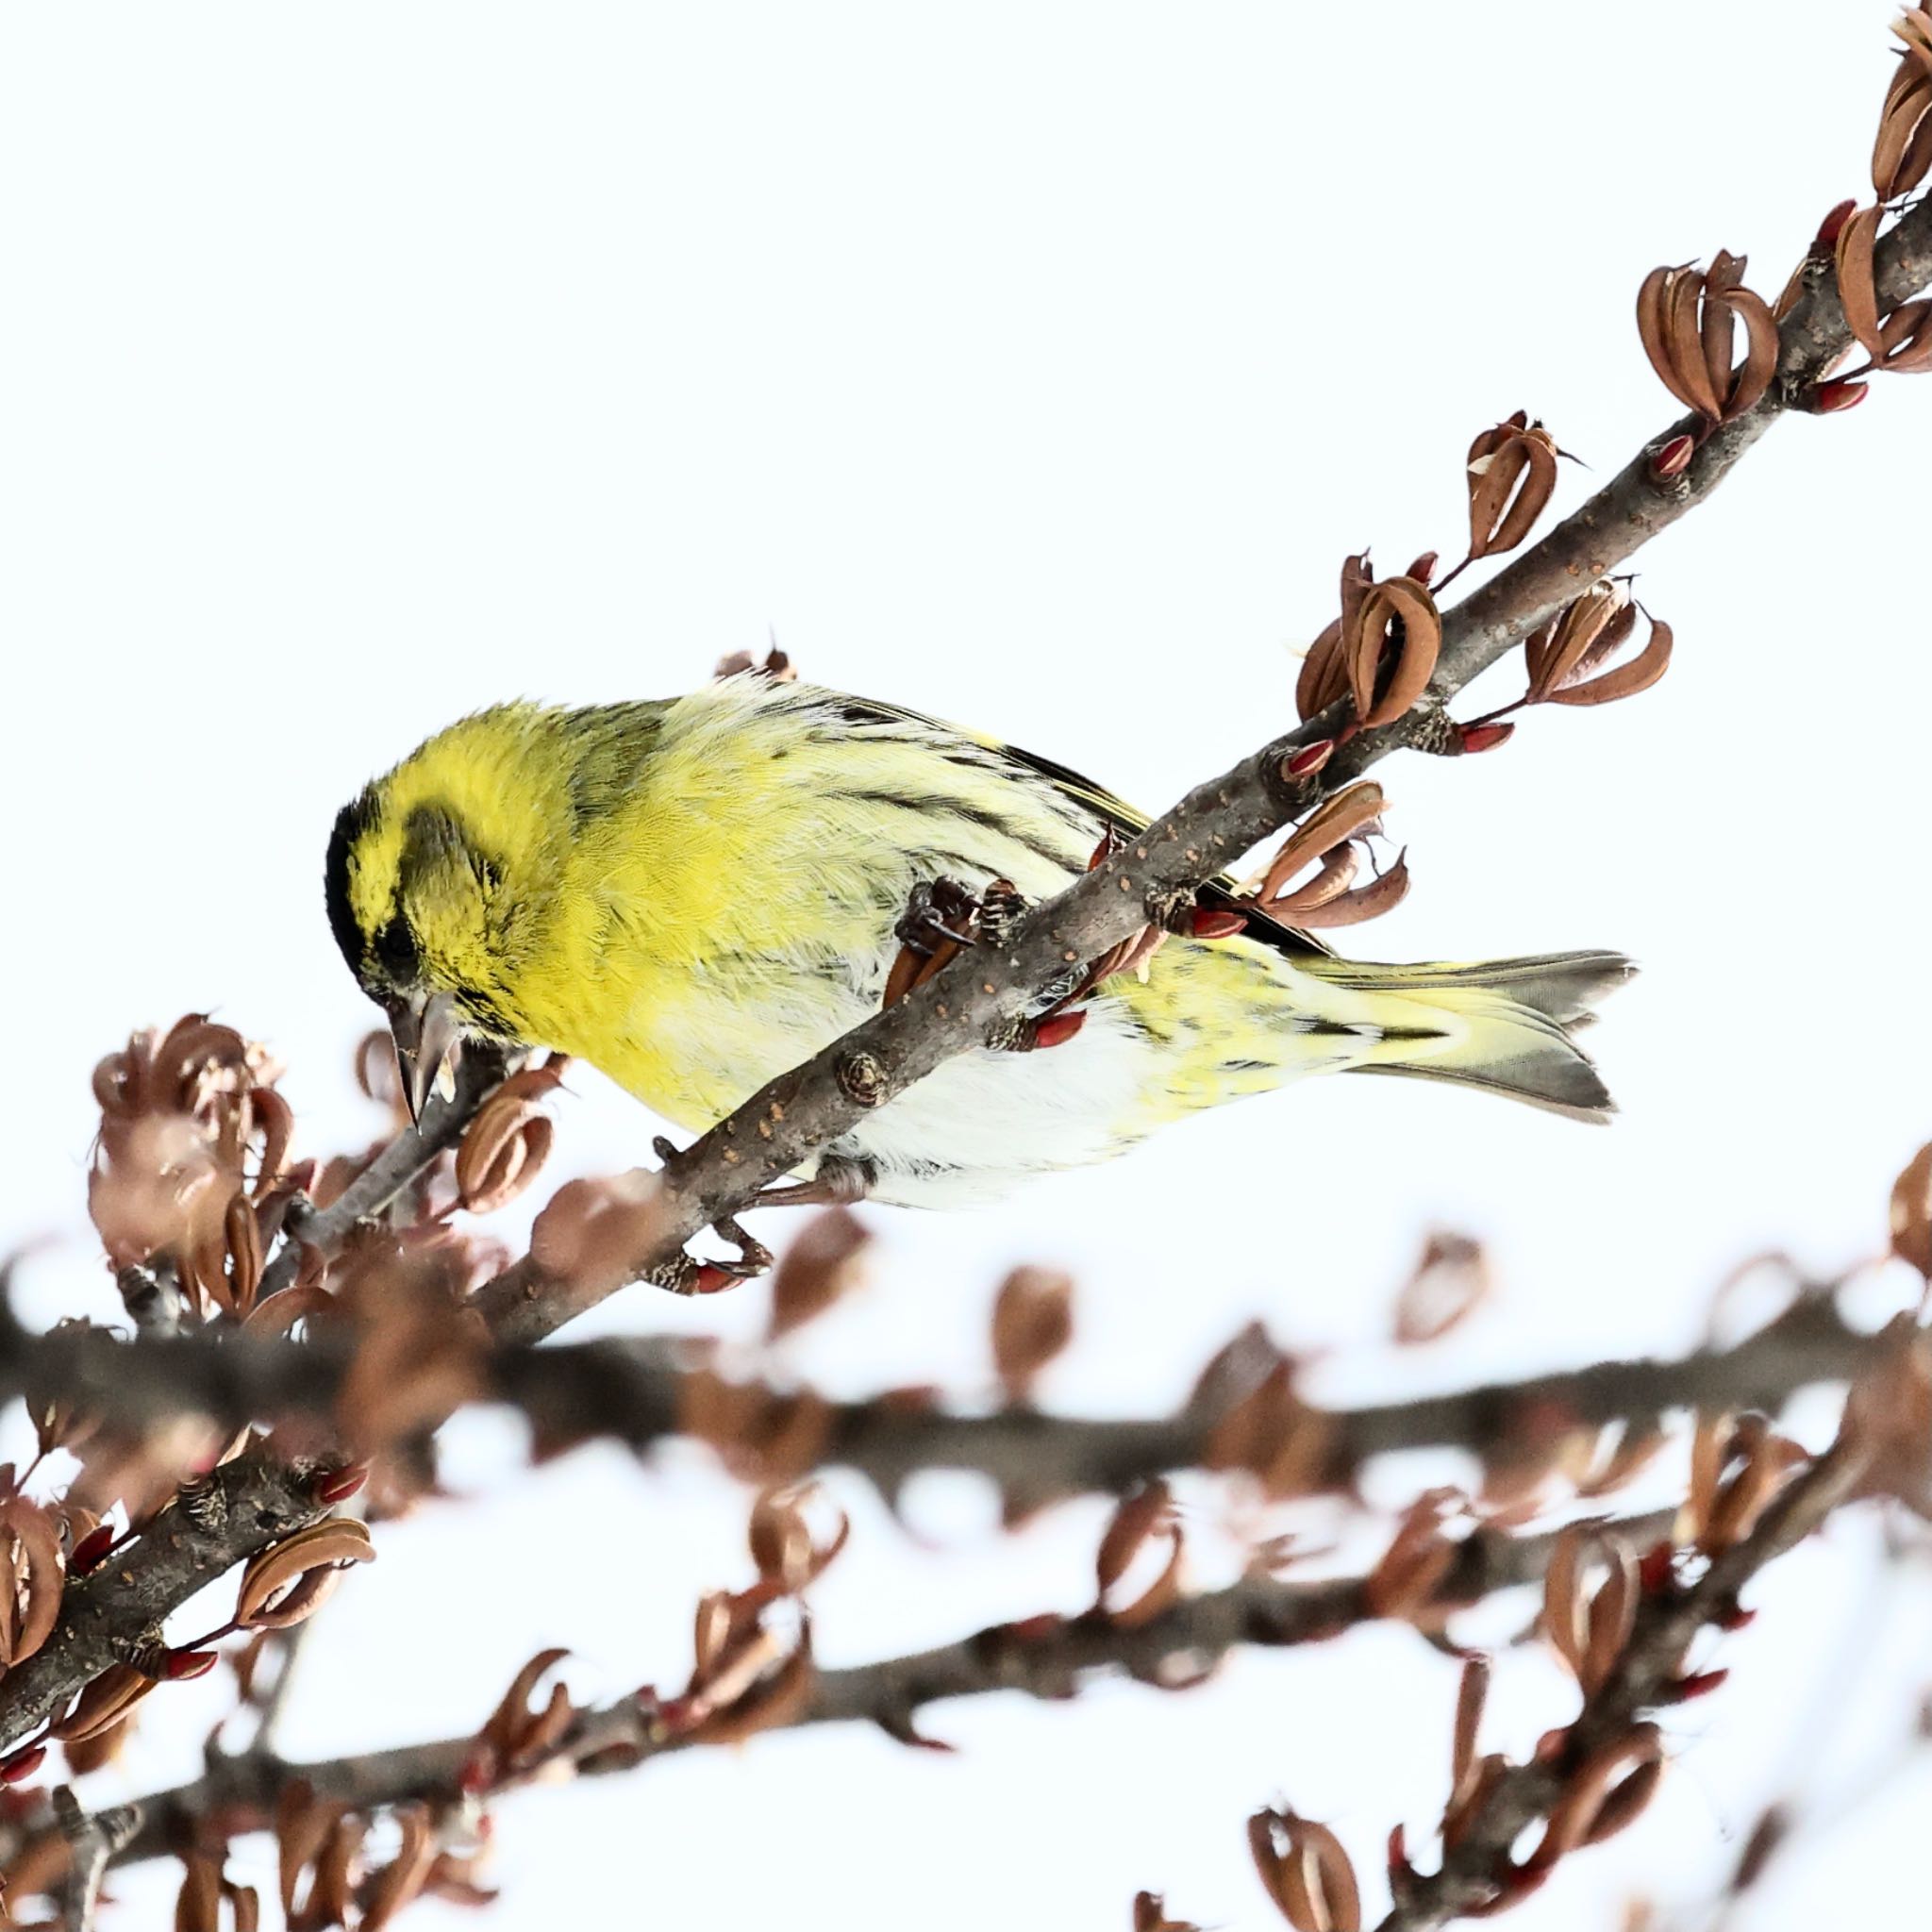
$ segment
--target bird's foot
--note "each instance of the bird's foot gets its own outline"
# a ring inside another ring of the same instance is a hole
[[[744,1231],[734,1217],[724,1216],[712,1224],[718,1235],[737,1247],[739,1254],[728,1259],[701,1259],[681,1252],[647,1273],[643,1278],[653,1286],[681,1295],[705,1295],[723,1291],[764,1274],[773,1265],[773,1252]]]
[[[876,1164],[862,1156],[828,1154],[822,1158],[816,1174],[810,1181],[786,1184],[762,1190],[753,1205],[758,1207],[853,1206],[868,1197],[877,1183]]]
[[[958,880],[943,877],[916,884],[893,930],[902,946],[889,973],[881,1002],[882,1008],[894,1006],[918,985],[924,984],[961,951],[978,943],[982,899]]]

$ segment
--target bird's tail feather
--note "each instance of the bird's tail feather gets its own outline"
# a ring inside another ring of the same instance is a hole
[[[1616,1108],[1594,1066],[1570,1035],[1593,1018],[1596,1003],[1635,973],[1631,962],[1614,952],[1591,951],[1467,964],[1389,965],[1325,959],[1296,961],[1302,974],[1361,998],[1363,1016],[1380,1026],[1384,1037],[1351,1070],[1431,1079],[1481,1088],[1578,1119],[1603,1120]]]

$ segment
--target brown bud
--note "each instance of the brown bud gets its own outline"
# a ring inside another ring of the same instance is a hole
[[[1891,1191],[1890,1209],[1890,1251],[1932,1283],[1932,1142],[1927,1142],[1899,1174]]]
[[[1024,1265],[1009,1273],[997,1292],[992,1316],[992,1347],[995,1368],[1008,1402],[1025,1403],[1041,1372],[1068,1346],[1073,1335],[1073,1279],[1062,1272]]]
[[[1728,422],[1747,412],[1765,395],[1775,371],[1779,350],[1777,325],[1764,300],[1740,283],[1746,259],[1721,250],[1707,272],[1689,266],[1655,269],[1642,284],[1636,308],[1643,348],[1660,378],[1679,401],[1712,422]],[[1745,335],[1745,360],[1732,369],[1734,324],[1742,325]]]
[[[768,1340],[775,1340],[824,1313],[858,1284],[863,1273],[863,1256],[871,1239],[862,1224],[847,1209],[833,1207],[814,1216],[802,1226],[781,1257],[773,1276]]]
[[[1914,191],[1932,167],[1932,70],[1924,42],[1924,8],[1908,8],[1892,28],[1905,42],[1904,56],[1888,88],[1873,149],[1871,175],[1874,192],[1880,202],[1892,202]]]
[[[1504,554],[1519,546],[1552,498],[1557,481],[1557,446],[1541,423],[1529,423],[1520,410],[1514,418],[1480,434],[1470,445],[1467,462],[1470,529],[1469,560]]]
[[[1361,1918],[1359,1890],[1351,1861],[1332,1830],[1288,1809],[1265,1809],[1250,1818],[1248,1827],[1249,1846],[1261,1882],[1281,1913],[1298,1932],[1359,1932]]]

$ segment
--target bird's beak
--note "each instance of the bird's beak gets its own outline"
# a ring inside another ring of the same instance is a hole
[[[412,1122],[419,1122],[432,1091],[453,1099],[455,1091],[454,1068],[460,1052],[460,1035],[454,996],[447,992],[397,998],[387,1007],[405,1093]]]

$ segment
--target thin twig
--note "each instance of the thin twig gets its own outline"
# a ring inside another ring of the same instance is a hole
[[[328,1207],[315,1209],[304,1201],[292,1205],[284,1223],[285,1238],[265,1267],[257,1299],[265,1299],[294,1284],[305,1248],[331,1257],[358,1226],[377,1217],[433,1167],[439,1157],[456,1146],[475,1110],[505,1075],[506,1059],[498,1050],[479,1045],[466,1051],[458,1062],[455,1091],[447,1098],[434,1093],[418,1124],[402,1129]]]

